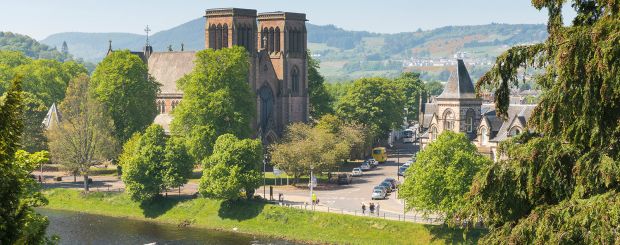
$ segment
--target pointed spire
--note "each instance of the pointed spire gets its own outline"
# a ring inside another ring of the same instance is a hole
[[[184,43],[181,43],[181,51],[184,51]]]
[[[442,94],[437,97],[439,99],[465,99],[476,98],[475,89],[469,74],[465,65],[462,59],[457,59],[457,65],[455,70],[451,72],[450,77],[443,90]]]
[[[109,40],[109,47],[108,52],[112,52],[112,40]]]

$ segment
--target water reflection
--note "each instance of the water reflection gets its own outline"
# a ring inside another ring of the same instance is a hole
[[[216,244],[220,245],[255,244],[266,244],[283,245],[296,244],[287,241],[259,238],[242,234],[231,232],[214,231],[210,230],[193,228],[180,228],[175,225],[133,220],[95,215],[74,212],[44,209],[38,209],[37,211],[42,214],[48,216],[50,223],[48,230],[48,234],[58,234],[61,238],[61,244],[90,244],[94,245],[101,244],[144,244],[155,243],[159,245],[164,244]]]

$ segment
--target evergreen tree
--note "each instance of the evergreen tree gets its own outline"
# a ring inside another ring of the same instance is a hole
[[[618,241],[618,235],[615,231],[620,223],[620,197],[618,193],[620,186],[620,82],[620,53],[617,48],[620,41],[620,1],[571,1],[577,14],[571,26],[565,26],[562,22],[562,7],[566,1],[546,0],[534,0],[533,4],[538,9],[547,8],[549,15],[548,27],[549,37],[544,43],[514,47],[499,56],[494,67],[479,80],[477,88],[487,87],[494,90],[498,115],[505,116],[508,109],[510,88],[519,84],[519,78],[523,67],[541,69],[543,74],[535,76],[535,82],[543,91],[540,101],[532,115],[528,124],[535,128],[536,134],[524,134],[505,143],[501,148],[507,160],[501,161],[484,168],[475,179],[470,192],[470,208],[468,214],[472,218],[481,216],[491,229],[481,242],[501,245],[507,241],[517,244],[610,244]]]
[[[35,154],[31,155],[23,151],[18,151],[23,122],[22,118],[23,108],[21,93],[21,83],[17,77],[12,82],[4,96],[0,98],[0,244],[40,244],[51,243],[54,239],[46,238],[45,234],[48,223],[47,218],[37,213],[33,208],[46,205],[47,201],[40,191],[40,186],[29,174],[44,160],[42,154]]]

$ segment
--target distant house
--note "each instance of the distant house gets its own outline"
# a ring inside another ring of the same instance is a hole
[[[516,104],[511,104],[508,111],[508,116],[506,120],[497,116],[494,104],[486,103],[476,96],[474,86],[463,61],[458,58],[456,69],[452,71],[451,75],[441,95],[426,103],[422,103],[419,120],[420,124],[420,144],[422,149],[435,140],[445,130],[464,133],[477,147],[479,152],[488,156],[494,160],[498,160],[498,147],[500,142],[530,129],[526,123],[536,105]]]

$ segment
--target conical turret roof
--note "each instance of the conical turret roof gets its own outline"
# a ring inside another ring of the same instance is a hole
[[[476,98],[475,92],[475,88],[473,84],[469,74],[462,59],[458,59],[456,69],[452,71],[449,79],[444,88],[443,92],[436,98],[441,99],[471,99]]]

